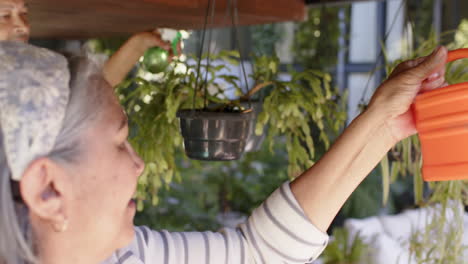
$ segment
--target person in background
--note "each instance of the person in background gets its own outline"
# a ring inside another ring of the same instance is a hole
[[[30,33],[30,28],[28,20],[28,10],[23,0],[0,0],[0,41],[8,40],[13,41],[28,42]]]
[[[116,86],[122,82],[138,60],[149,48],[158,47],[165,49],[170,53],[169,60],[173,57],[171,45],[168,41],[163,41],[157,29],[151,32],[142,32],[135,34],[128,39],[120,48],[105,64],[103,70],[105,78],[113,88]],[[23,0],[0,0],[0,41],[10,41],[29,42],[30,34],[31,29],[28,20],[28,7]],[[181,50],[180,45],[178,47],[178,54],[180,54]]]

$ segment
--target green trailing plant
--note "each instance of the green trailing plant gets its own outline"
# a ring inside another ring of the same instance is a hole
[[[410,249],[412,253],[411,257],[415,259],[419,264],[430,264],[434,263],[447,264],[457,264],[464,263],[463,254],[465,249],[462,245],[463,223],[463,205],[468,205],[468,181],[457,181],[424,183],[421,174],[422,158],[420,144],[416,135],[402,141],[395,146],[381,162],[383,190],[383,202],[387,200],[391,184],[400,178],[413,176],[413,183],[415,202],[417,206],[432,208],[428,214],[427,225],[421,230],[415,231],[409,244]],[[466,48],[468,44],[464,40],[468,39],[468,19],[462,23],[453,40],[453,33],[443,34],[440,43],[446,45],[449,49]],[[461,60],[449,64],[447,69],[446,78],[449,84],[468,81],[468,60]],[[388,74],[400,62],[412,58],[424,56],[430,53],[440,44],[434,35],[424,42],[407,58],[387,64]]]
[[[281,33],[282,33],[278,24],[267,24],[263,25],[256,25],[249,27],[249,30],[253,45],[252,46],[253,52],[258,55],[267,55],[271,56],[271,55],[275,54],[275,46],[277,42],[281,40]]]
[[[406,5],[407,9],[407,16],[413,32],[413,40],[416,47],[420,46],[421,44],[426,42],[430,37],[430,33],[432,29],[433,16],[434,0],[422,0],[418,1],[407,1]]]
[[[289,175],[293,177],[314,163],[316,147],[312,134],[316,133],[326,149],[335,134],[339,131],[346,119],[344,100],[340,100],[338,92],[330,86],[331,79],[329,75],[318,71],[311,70],[301,73],[291,72],[291,81],[277,81],[279,62],[277,57],[259,56],[254,61],[254,78],[257,85],[246,95],[242,96],[237,76],[220,73],[227,66],[222,63],[210,64],[202,63],[203,72],[209,72],[205,85],[208,89],[208,105],[213,104],[236,107],[240,105],[240,100],[228,100],[225,96],[226,89],[234,89],[243,98],[251,96],[260,89],[268,89],[256,129],[256,133],[263,133],[263,127],[268,126],[268,135],[272,152],[274,142],[277,137],[284,137],[289,163]],[[182,148],[182,139],[178,120],[176,114],[179,109],[192,109],[195,101],[195,108],[203,108],[204,89],[199,89],[194,97],[197,80],[196,75],[196,66],[183,61],[175,61],[172,67],[157,76],[149,75],[140,67],[138,76],[126,80],[118,89],[119,97],[130,118],[131,126],[130,142],[146,163],[146,168],[140,179],[137,191],[138,208],[143,210],[144,200],[151,200],[153,205],[158,203],[158,190],[172,182],[174,178],[180,181],[182,179],[175,158],[176,152]],[[224,51],[217,55],[211,54],[212,60],[225,61],[236,64],[239,62],[239,53],[230,51]],[[311,131],[311,126],[316,129]]]
[[[328,245],[323,254],[323,258],[324,264],[351,264],[368,263],[369,258],[370,248],[367,244],[363,242],[358,232],[352,238],[350,235],[348,230],[344,228],[334,228],[332,236],[332,241]]]
[[[466,263],[465,256],[467,247],[462,244],[464,229],[464,204],[467,204],[468,184],[457,181],[450,181],[446,182],[430,183],[431,187],[432,193],[427,202],[428,213],[425,220],[425,225],[422,229],[413,231],[409,243],[409,248],[411,253],[410,258],[414,259],[418,264],[461,264]]]
[[[194,96],[195,88],[198,82],[196,75],[196,66],[183,61],[174,61],[171,67],[152,80],[148,80],[148,73],[140,67],[138,76],[126,80],[117,89],[121,102],[129,116],[132,130],[130,137],[130,141],[135,149],[142,157],[146,164],[145,170],[140,178],[137,190],[138,208],[142,209],[144,200],[151,199],[153,206],[159,202],[157,193],[160,187],[171,182],[175,176],[180,181],[180,175],[175,160],[176,150],[182,147],[183,140],[180,134],[179,122],[176,115],[179,109],[202,108],[204,103],[203,90],[198,90],[198,94]],[[220,79],[232,85],[234,89],[240,90],[237,84],[237,76],[219,74],[220,70],[225,69],[225,65],[213,65],[201,64],[202,69],[208,73],[205,85],[211,89],[206,99],[212,103],[229,105],[233,103],[222,96],[225,90],[216,80]],[[211,56],[214,59],[238,57],[236,52],[222,52],[216,56]]]
[[[323,154],[323,149],[328,149],[331,141],[341,130],[346,120],[346,94],[340,95],[338,90],[332,87],[330,75],[317,70],[308,70],[301,72],[290,71],[290,81],[280,81],[277,77],[279,62],[277,58],[271,59],[264,56],[254,58],[254,81],[272,86],[263,103],[263,110],[259,115],[256,130],[257,135],[263,133],[264,126],[269,126],[267,140],[272,148],[276,137],[285,136],[289,162],[288,171],[290,177],[294,177],[312,165],[317,158],[317,145],[322,145],[322,151],[318,151]],[[314,142],[314,133],[316,134],[318,142]]]
[[[297,27],[294,38],[293,50],[296,61],[303,65],[308,69],[324,69],[335,65],[336,63],[339,46],[338,39],[340,34],[338,14],[341,7],[328,7],[324,5],[319,8],[309,8],[307,20],[297,25]]]

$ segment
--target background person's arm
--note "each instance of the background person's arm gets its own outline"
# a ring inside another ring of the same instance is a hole
[[[416,132],[410,109],[411,104],[417,94],[421,91],[437,88],[444,85],[444,75],[447,50],[442,47],[429,56],[400,64],[390,78],[380,86],[374,95],[367,110],[355,119],[324,156],[312,167],[291,183],[291,190],[308,217],[321,231],[326,231],[337,213],[354,190],[378,163],[391,147],[399,141]]]
[[[160,34],[155,31],[153,32],[144,32],[133,35],[130,39],[121,46],[118,51],[114,53],[104,66],[104,76],[113,88],[114,87],[121,83],[134,66],[149,48],[158,46],[166,50],[170,50],[171,46],[169,42],[163,41]]]

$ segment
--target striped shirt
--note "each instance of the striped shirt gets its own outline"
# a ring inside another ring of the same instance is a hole
[[[117,251],[108,259],[103,264],[235,264],[266,263],[270,264],[277,263],[310,263],[320,255],[328,243],[328,235],[317,229],[306,216],[293,195],[288,182],[278,189],[259,207],[255,210],[245,223],[241,224],[238,228],[225,228],[217,232],[181,232],[155,231],[143,226],[135,228],[135,238],[130,245]]]

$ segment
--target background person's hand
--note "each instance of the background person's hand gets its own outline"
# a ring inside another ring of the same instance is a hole
[[[168,41],[164,41],[159,31],[155,30],[151,32],[143,32],[135,34],[132,38],[134,38],[136,43],[139,43],[140,47],[145,51],[150,48],[155,47],[159,47],[165,50],[170,51],[171,47],[171,43]]]
[[[164,41],[158,29],[151,32],[142,32],[134,35],[120,47],[120,48],[107,62],[104,67],[104,75],[106,79],[112,87],[115,87],[124,80],[127,75],[138,61],[145,53],[150,48],[155,47],[159,47],[167,51],[169,55],[168,58],[169,63],[173,58],[172,46],[169,41]],[[181,51],[180,43],[179,42],[178,51],[179,55]]]
[[[178,43],[176,49],[177,54],[174,54],[174,50],[173,50],[171,42],[163,40],[162,36],[158,29],[151,32],[143,32],[135,34],[132,38],[134,38],[136,43],[139,43],[140,48],[145,52],[150,48],[155,47],[159,47],[167,51],[168,51],[168,60],[169,62],[173,60],[174,56],[179,56],[182,52],[181,42]]]
[[[420,93],[445,86],[445,66],[447,58],[447,49],[444,47],[438,47],[431,55],[404,62],[398,65],[386,81],[377,89],[372,98],[369,105],[369,109],[380,112],[385,124],[396,141],[395,143],[417,132],[410,107],[416,96]]]

